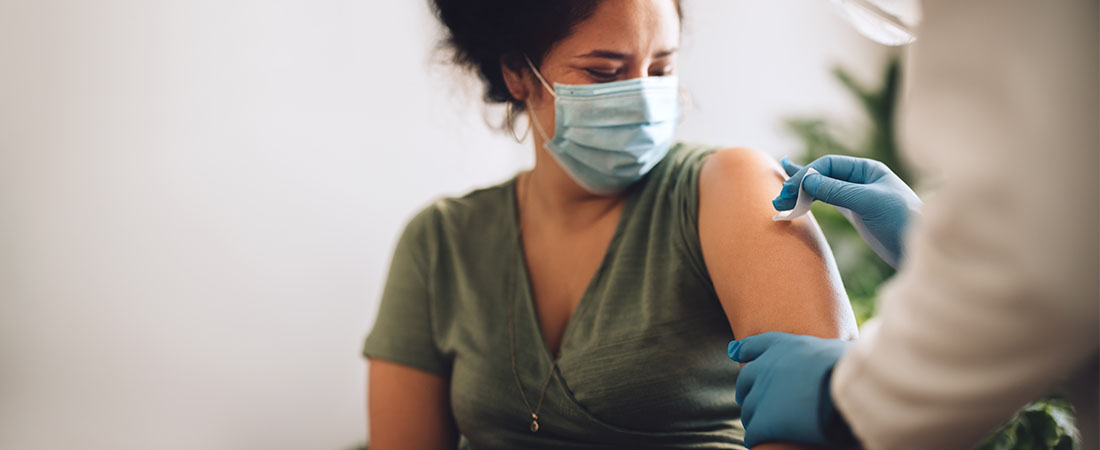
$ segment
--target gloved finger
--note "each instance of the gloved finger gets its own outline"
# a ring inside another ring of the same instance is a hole
[[[780,160],[781,165],[788,176],[792,176],[799,171],[803,169],[803,166],[793,163],[789,158],[785,157]]]
[[[781,196],[777,198],[772,200],[773,208],[777,211],[785,211],[793,209],[797,202],[797,196],[791,197],[784,197],[781,193]]]
[[[808,171],[808,167],[803,167],[788,178],[783,184],[780,192],[777,198],[772,201],[774,208],[779,211],[792,209],[796,203],[800,186],[803,178]]]
[[[756,381],[757,376],[762,368],[759,364],[747,364],[740,369],[735,386],[735,400],[739,404],[743,404],[743,400],[751,393]]]
[[[743,394],[740,388],[741,384],[740,376],[737,382],[738,390],[738,394],[742,394],[736,397],[737,404],[740,406],[742,423],[747,429],[751,424],[752,420],[756,417],[760,404],[759,400],[762,396],[763,389],[759,388],[753,389],[755,385],[755,375],[750,387],[745,390]]]
[[[800,413],[796,411],[781,411],[773,399],[766,399],[767,390],[759,388],[750,393],[741,406],[742,416],[742,422],[746,430],[745,443],[749,448],[755,448],[758,444],[780,440],[789,440],[797,443],[789,427],[790,420],[787,416]]]
[[[866,202],[866,197],[873,194],[871,188],[866,185],[848,182],[818,174],[809,174],[802,183],[802,188],[817,200],[836,206],[852,210],[858,213]]]
[[[802,179],[808,171],[808,167],[804,167],[797,171],[784,181],[779,197],[787,197],[796,198],[800,184]]]
[[[773,425],[768,423],[758,423],[750,430],[747,426],[744,442],[748,448],[756,448],[758,445],[770,442],[785,441],[787,440],[782,438],[790,434],[788,430],[775,430]]]
[[[794,336],[787,333],[773,331],[747,337],[740,339],[736,350],[730,350],[730,358],[735,361],[742,363],[747,363],[754,360],[766,351],[771,344],[785,336]]]
[[[749,448],[753,448],[758,444],[760,439],[757,437],[757,433],[754,431],[749,431],[746,425],[746,430],[744,442],[744,445]]]
[[[841,155],[826,155],[810,163],[806,167],[813,168],[823,175],[827,177],[849,182],[861,184],[869,183],[877,179],[879,166],[886,167],[875,160]]]

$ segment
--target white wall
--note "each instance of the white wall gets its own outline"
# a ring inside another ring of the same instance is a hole
[[[430,61],[437,30],[423,1],[377,2],[342,0],[201,0],[0,1],[0,449],[339,449],[363,440],[364,364],[357,351],[371,323],[395,236],[407,218],[434,197],[500,181],[532,161],[529,149],[485,128],[477,85]],[[682,123],[682,138],[722,144],[755,146],[777,155],[797,152],[796,142],[784,136],[777,119],[785,114],[826,112],[851,117],[855,107],[828,77],[828,65],[841,61],[869,79],[876,73],[883,52],[839,23],[824,0],[687,0],[687,23],[681,73],[697,104]]]

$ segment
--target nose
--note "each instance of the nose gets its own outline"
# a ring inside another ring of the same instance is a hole
[[[629,69],[626,73],[626,79],[644,78],[650,76],[648,68],[652,62],[648,57],[647,59],[632,62]]]

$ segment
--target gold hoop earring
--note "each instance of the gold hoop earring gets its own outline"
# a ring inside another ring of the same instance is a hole
[[[527,128],[522,136],[517,136],[514,128],[515,124],[514,123],[517,117],[513,108],[513,102],[507,101],[505,109],[505,124],[516,143],[522,144],[530,134],[531,128],[530,120],[528,122],[528,126]]]

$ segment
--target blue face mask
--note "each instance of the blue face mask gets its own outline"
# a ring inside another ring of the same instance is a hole
[[[676,76],[646,77],[614,82],[585,85],[567,85],[555,83],[553,90],[528,58],[527,63],[544,87],[555,99],[555,131],[552,138],[548,138],[542,126],[532,114],[531,118],[535,128],[549,152],[566,172],[585,189],[597,194],[606,195],[620,192],[641,178],[663,159],[671,145],[678,116],[678,80]]]

